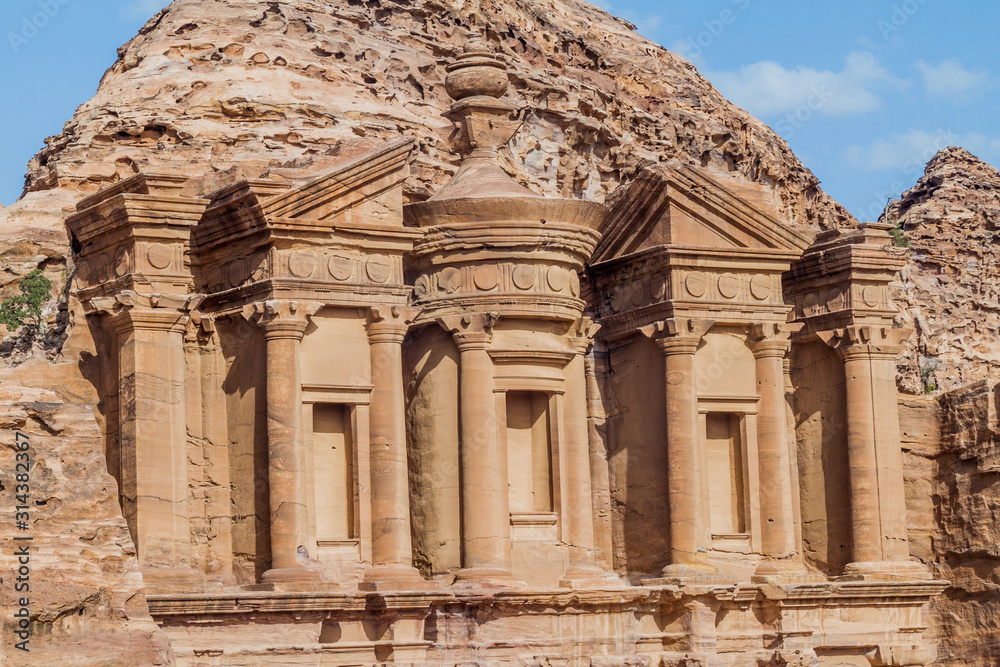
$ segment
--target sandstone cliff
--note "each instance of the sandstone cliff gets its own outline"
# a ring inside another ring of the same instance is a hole
[[[635,34],[631,25],[577,0],[420,0],[416,1],[298,0],[260,3],[243,0],[178,0],[147,23],[136,38],[122,47],[97,92],[29,164],[25,198],[0,213],[0,229],[32,241],[44,230],[62,235],[63,210],[86,193],[145,169],[172,169],[203,178],[192,189],[207,189],[241,176],[302,177],[378,142],[406,133],[419,137],[421,154],[409,195],[421,199],[447,179],[456,164],[442,140],[445,68],[472,30],[484,34],[511,66],[516,97],[526,105],[525,125],[508,156],[508,168],[542,193],[601,200],[642,165],[675,157],[768,186],[779,209],[796,225],[815,228],[854,224],[851,216],[818,188],[818,181],[768,127],[725,100],[688,62]]]
[[[102,438],[86,400],[91,390],[83,379],[67,385],[67,370],[39,359],[19,368],[16,379],[9,370],[0,375],[0,502],[4,507],[4,524],[0,532],[0,605],[3,610],[2,629],[5,656],[0,651],[0,665],[105,665],[109,667],[173,665],[173,655],[165,637],[148,613],[134,547],[119,507],[117,485],[108,472],[101,445]],[[15,647],[16,614],[22,600],[26,600],[33,631],[23,652]],[[14,503],[27,500],[28,527],[17,528],[14,523]],[[26,452],[30,461],[30,474],[16,481],[15,466]],[[28,443],[25,453],[18,449],[17,442]],[[29,487],[26,495],[20,485],[22,481]],[[44,387],[60,387],[59,394]]]
[[[887,207],[882,220],[899,225],[909,242],[912,258],[902,275],[902,289],[897,292],[897,300],[904,312],[904,317],[916,331],[900,364],[900,385],[910,393],[947,391],[995,376],[1000,372],[1000,286],[995,279],[1000,273],[1000,258],[995,245],[1000,226],[1000,172],[961,148],[947,148],[938,153],[927,166],[925,173],[916,185]]]

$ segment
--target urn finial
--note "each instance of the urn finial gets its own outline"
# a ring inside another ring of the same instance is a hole
[[[468,33],[469,39],[456,61],[447,68],[449,73],[446,79],[446,90],[456,102],[471,97],[482,96],[502,98],[510,87],[505,64],[498,59],[484,39],[477,33]]]
[[[522,123],[514,119],[517,106],[513,101],[504,98],[510,87],[506,66],[495,54],[483,37],[476,33],[469,33],[467,42],[455,62],[448,66],[446,89],[454,101],[445,116],[455,123],[455,129],[449,141],[453,149],[465,159],[474,158],[494,159],[498,150],[511,139]]]

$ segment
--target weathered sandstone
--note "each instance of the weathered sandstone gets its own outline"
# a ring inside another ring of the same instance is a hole
[[[4,525],[0,533],[0,606],[2,618],[4,665],[105,665],[118,667],[173,664],[173,654],[165,637],[149,615],[133,545],[119,507],[115,480],[108,474],[99,432],[89,406],[79,404],[88,398],[89,386],[82,382],[75,387],[63,387],[60,394],[39,387],[58,385],[59,373],[53,373],[42,360],[21,368],[14,378],[8,371],[0,380],[0,434],[0,464],[3,474],[0,490],[4,505]],[[30,444],[31,469],[29,499],[30,529],[21,532],[14,527],[16,441],[26,439]],[[14,649],[15,612],[20,598],[28,598],[33,624],[27,652]],[[17,548],[27,546],[29,574],[18,575]],[[20,577],[27,577],[30,591],[16,590]],[[30,543],[16,539],[31,536]],[[30,386],[20,384],[22,376]]]
[[[911,259],[902,273],[902,284],[895,296],[908,323],[917,330],[900,364],[900,386],[909,393],[935,393],[948,391],[997,376],[1000,371],[1000,291],[996,279],[1000,272],[1000,263],[996,250],[996,234],[1000,226],[1000,172],[961,148],[949,148],[937,153],[916,185],[887,207],[882,220],[900,227],[909,242]]]

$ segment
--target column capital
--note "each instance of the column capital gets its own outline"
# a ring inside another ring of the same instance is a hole
[[[493,333],[493,328],[499,319],[499,314],[495,312],[473,313],[440,317],[437,321],[445,330],[451,334],[460,351],[488,348],[492,341]]]
[[[913,329],[905,327],[891,326],[866,326],[854,326],[817,333],[818,337],[841,356],[845,361],[864,357],[894,359],[902,352],[904,342],[912,335]]]
[[[568,342],[572,350],[577,354],[582,355],[586,354],[594,342],[594,339],[601,326],[588,317],[584,317],[577,320],[572,324],[568,333]]]
[[[389,343],[402,344],[411,324],[420,314],[421,308],[401,306],[372,306],[368,311],[366,319],[366,329],[370,343]]]
[[[322,302],[289,300],[269,300],[252,303],[244,307],[242,313],[244,318],[263,327],[266,340],[286,338],[293,338],[301,340],[311,321],[311,317],[323,307]]]
[[[758,323],[747,326],[750,348],[756,359],[777,358],[784,359],[790,348],[790,336],[796,328],[800,330],[801,326],[792,326],[773,323]]]
[[[217,332],[215,315],[207,315],[199,312],[195,312],[190,314],[185,334],[186,339],[194,341],[199,341],[203,343],[211,343],[215,338]]]
[[[639,329],[641,333],[656,342],[665,356],[670,356],[678,354],[694,354],[700,345],[703,338],[714,325],[715,321],[696,319],[667,319]]]
[[[196,310],[204,299],[203,295],[178,296],[172,295],[146,295],[127,290],[114,296],[93,298],[84,303],[85,311],[90,315],[107,316],[118,334],[122,334],[136,330],[167,331],[183,333],[187,326],[189,315]]]

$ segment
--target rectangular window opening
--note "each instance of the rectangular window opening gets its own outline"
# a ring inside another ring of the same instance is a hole
[[[708,465],[708,476],[712,534],[718,536],[731,536],[747,534],[744,478],[743,445],[741,436],[742,426],[742,415],[727,413],[708,413],[706,421],[706,441]]]
[[[314,485],[316,516],[316,540],[321,544],[355,539],[354,472],[354,453],[355,446],[351,425],[351,407],[346,405],[327,403],[316,403],[313,409],[313,424]]]
[[[508,460],[510,493],[510,510],[512,514],[553,512],[549,397],[545,392],[511,391],[506,394]]]

